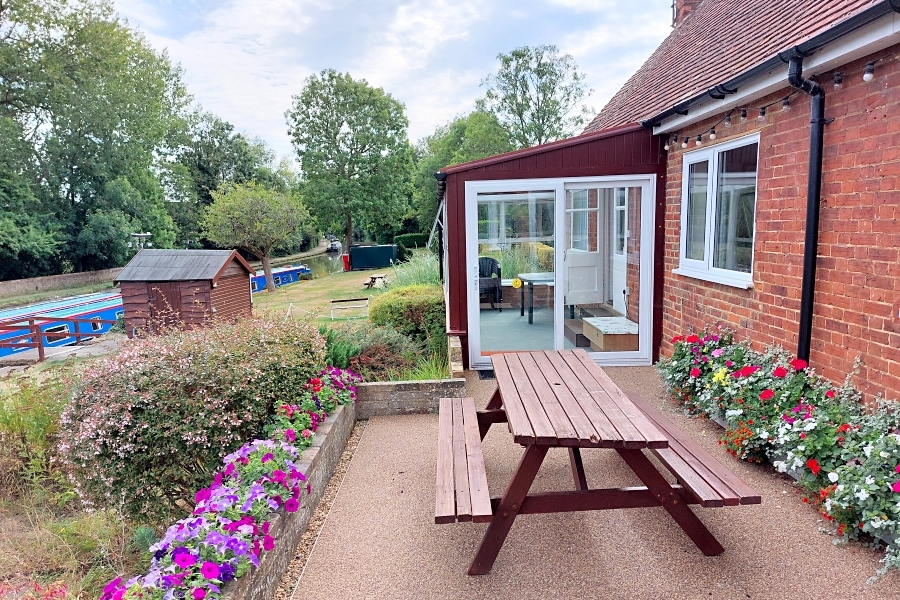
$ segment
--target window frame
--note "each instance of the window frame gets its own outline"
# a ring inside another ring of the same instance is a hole
[[[753,237],[751,241],[751,254],[755,253],[756,221],[756,205],[759,195],[759,162],[760,134],[756,133],[704,148],[684,153],[682,161],[682,176],[679,254],[679,267],[673,270],[675,274],[745,289],[753,288],[753,259],[751,255],[750,272],[744,272],[714,267],[712,263],[716,231],[715,221],[718,198],[718,182],[719,156],[723,153],[736,148],[757,144],[757,161],[753,222]],[[704,260],[687,259],[688,202],[689,166],[708,161],[706,210],[704,232]]]

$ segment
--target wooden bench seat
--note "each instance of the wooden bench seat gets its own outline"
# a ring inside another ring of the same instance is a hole
[[[629,393],[629,398],[653,423],[669,439],[669,448],[651,450],[677,479],[697,504],[706,507],[715,507],[754,504],[761,504],[761,496],[731,472],[708,452],[690,438],[657,410],[639,397]]]
[[[369,303],[370,299],[367,297],[360,297],[362,298],[339,299],[330,301],[330,308],[331,320],[335,320],[335,310],[353,310],[357,309],[361,310],[365,309],[365,314],[356,315],[354,318],[368,317],[369,311]]]
[[[490,522],[493,517],[488,489],[480,435],[474,400],[470,398],[441,398],[439,408],[439,418],[435,523],[439,524],[465,521]]]

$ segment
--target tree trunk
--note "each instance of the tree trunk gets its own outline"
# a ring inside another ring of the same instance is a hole
[[[271,265],[269,255],[267,254],[261,257],[263,268],[265,274],[266,284],[266,290],[273,293],[276,289],[273,278]]]
[[[345,213],[345,245],[343,251],[345,253],[349,253],[352,242],[352,235],[353,231],[352,227],[352,216],[349,211]]]

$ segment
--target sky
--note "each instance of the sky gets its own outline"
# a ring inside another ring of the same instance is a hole
[[[519,47],[554,44],[573,57],[593,92],[586,103],[598,111],[671,31],[671,0],[543,0],[113,0],[118,14],[143,33],[151,45],[181,65],[186,87],[200,106],[234,125],[239,132],[264,140],[279,156],[293,157],[284,114],[310,74],[331,68],[380,87],[405,105],[411,142],[418,141],[457,116],[470,112],[485,90],[480,83],[500,66],[496,56]]]

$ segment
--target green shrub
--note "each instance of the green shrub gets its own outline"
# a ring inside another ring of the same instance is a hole
[[[402,244],[407,248],[425,248],[427,244],[429,236],[427,234],[417,233],[408,233],[394,236],[393,240],[395,244]]]
[[[397,374],[412,367],[423,352],[424,343],[416,341],[391,327],[346,323],[329,328],[323,327],[327,350],[326,354],[328,365],[344,368],[350,368],[361,375],[368,381],[381,381],[396,378]]]
[[[131,342],[117,355],[92,364],[82,370],[75,384],[72,400],[61,416],[61,427],[69,433],[59,446],[62,461],[87,506],[120,507],[137,522],[161,522],[191,506],[194,492],[206,484],[225,456],[259,433],[274,404],[289,401],[324,365],[325,341],[313,327],[289,319],[248,319],[235,324],[225,323],[188,332],[176,331]]]
[[[376,325],[390,325],[402,333],[426,344],[430,353],[446,355],[447,349],[445,308],[443,292],[441,286],[411,285],[392,289],[373,300],[370,309],[370,321]]]

